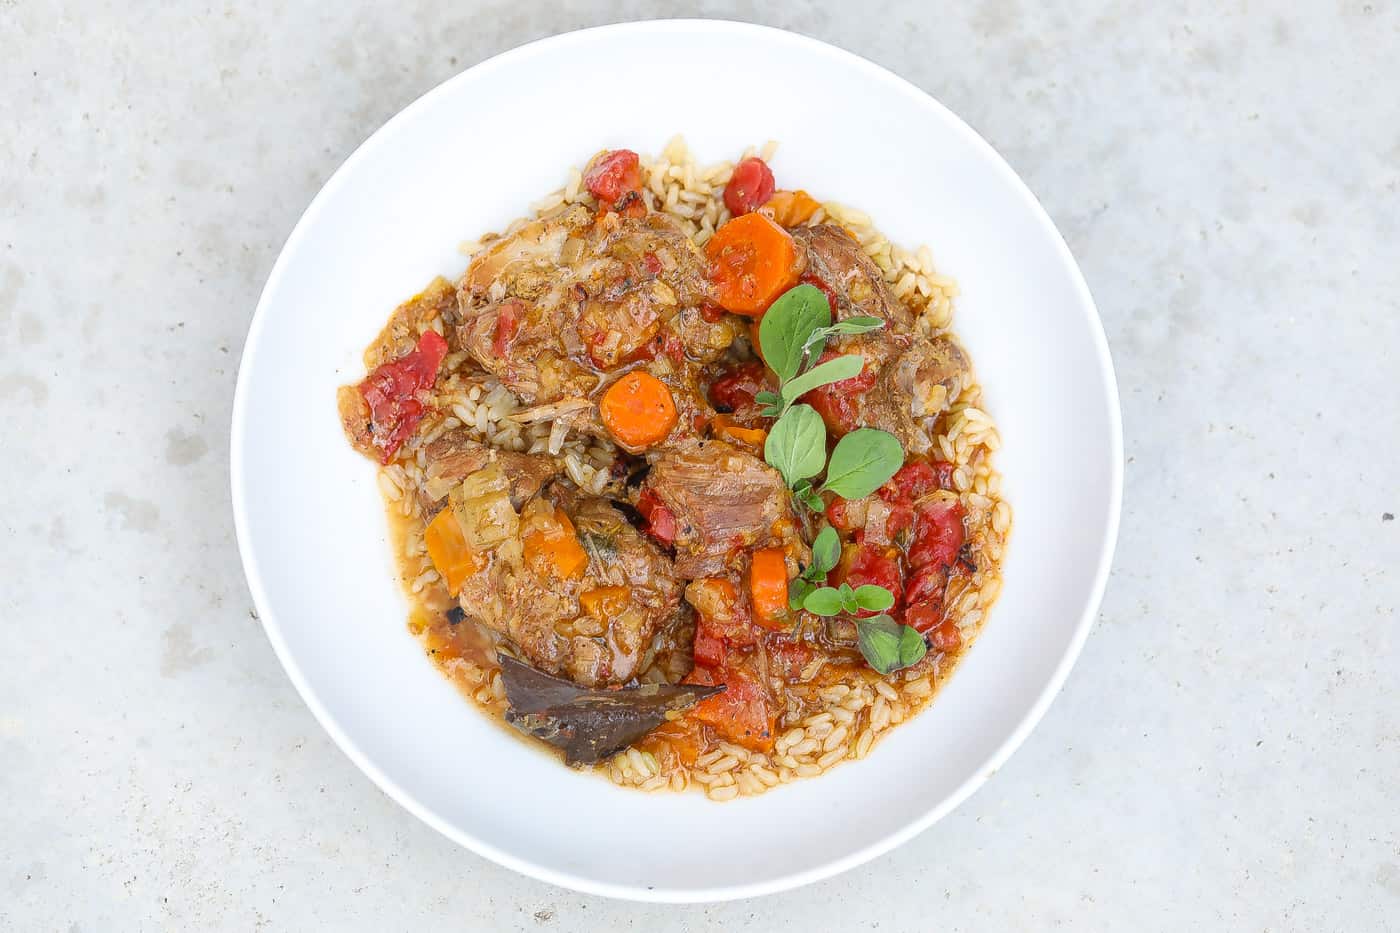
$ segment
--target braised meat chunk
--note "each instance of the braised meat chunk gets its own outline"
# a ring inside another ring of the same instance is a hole
[[[503,464],[493,460],[469,475],[449,493],[449,503],[468,548],[476,556],[477,566],[461,583],[457,600],[466,617],[497,633],[534,666],[587,686],[622,683],[634,678],[650,661],[653,636],[681,616],[681,585],[670,562],[655,544],[644,537],[606,500],[579,494],[564,483],[554,484],[516,508],[511,499],[512,483]]]
[[[562,471],[555,459],[489,447],[473,439],[465,429],[458,428],[447,432],[424,448],[426,464],[419,498],[429,510],[468,476],[494,461],[500,464],[509,484],[509,499],[517,510]]]
[[[790,525],[793,519],[786,487],[780,474],[753,455],[721,440],[693,441],[661,453],[653,464],[642,496],[651,495],[673,518],[677,574],[688,579],[721,575],[734,560],[749,549],[766,545],[782,532],[783,519]]]
[[[970,368],[965,352],[946,335],[931,339],[916,331],[910,313],[893,295],[877,267],[845,229],[827,224],[795,230],[793,236],[807,252],[809,274],[835,299],[832,310],[836,321],[863,314],[886,320],[884,329],[839,340],[839,349],[828,346],[827,354],[856,353],[865,358],[865,368],[860,376],[815,390],[807,400],[821,413],[829,430],[839,435],[859,427],[877,428],[894,434],[909,453],[924,454],[931,448],[930,428],[934,420],[959,396]]]
[[[715,358],[733,340],[733,327],[725,322],[703,322],[681,311],[707,305],[710,293],[703,256],[670,217],[654,213],[634,218],[608,212],[595,218],[588,209],[578,205],[555,218],[535,221],[495,244],[475,259],[459,286],[459,307],[455,341],[529,406],[586,394],[598,384],[600,374],[656,354],[651,345],[660,336],[700,363]]]
[[[578,204],[555,217],[531,222],[476,257],[460,284],[453,340],[530,408],[520,420],[550,420],[565,415],[576,428],[603,438],[611,435],[597,408],[598,396],[625,369],[640,368],[664,384],[677,413],[678,439],[691,433],[710,411],[697,386],[698,365],[714,360],[734,342],[736,327],[726,314],[708,313],[712,292],[702,254],[671,218],[654,212],[633,216],[609,212],[597,214]]]

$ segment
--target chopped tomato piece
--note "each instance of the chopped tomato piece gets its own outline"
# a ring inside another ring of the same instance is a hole
[[[695,664],[711,667],[717,667],[724,663],[726,652],[723,640],[707,627],[697,627],[693,645],[693,652]]]
[[[938,565],[925,565],[911,570],[906,589],[906,598],[910,607],[919,602],[936,601],[941,604],[948,579],[946,568]]]
[[[841,561],[837,568],[838,582],[844,582],[854,588],[867,584],[880,586],[890,591],[895,601],[890,611],[898,611],[902,594],[902,578],[899,562],[899,553],[896,548],[868,543],[849,544],[844,548]],[[869,617],[878,613],[862,611],[859,617]]]
[[[359,391],[370,409],[374,445],[381,451],[381,463],[387,463],[417,427],[428,408],[418,396],[432,386],[448,347],[446,340],[434,330],[427,330],[420,338],[414,349],[398,359],[378,366],[360,385]]]
[[[644,254],[642,262],[644,268],[650,275],[657,275],[663,270],[663,266],[659,258],[654,252],[648,252]]]
[[[750,592],[756,620],[766,628],[781,629],[785,627],[784,622],[788,614],[788,577],[783,548],[766,548],[754,551],[750,571]]]
[[[518,333],[521,321],[527,309],[523,301],[509,300],[500,305],[493,335],[492,352],[496,358],[505,358]]]
[[[909,504],[923,497],[926,493],[940,489],[950,489],[952,485],[953,464],[944,461],[910,460],[883,486],[878,490],[878,494],[888,502]]]
[[[640,189],[642,182],[638,154],[630,150],[620,149],[606,152],[596,158],[586,171],[583,181],[586,188],[601,204],[612,207],[629,193]]]
[[[766,646],[771,675],[780,676],[789,681],[798,679],[815,655],[813,649],[804,643],[785,636],[769,637]]]
[[[903,504],[891,505],[890,513],[886,520],[886,535],[888,539],[901,546],[907,545],[914,519],[914,512],[910,506]]]
[[[941,652],[949,652],[957,650],[962,644],[961,632],[955,623],[950,620],[940,625],[929,633],[929,639],[934,650]]]
[[[762,159],[751,157],[741,161],[735,167],[723,193],[723,201],[733,216],[737,216],[751,212],[765,204],[774,196],[775,182],[772,172]]]
[[[701,666],[694,669],[684,682],[709,685],[723,683],[726,689],[721,693],[702,701],[688,715],[709,725],[725,739],[753,750],[767,752],[773,748],[776,715],[763,686],[742,669],[731,667],[712,668]]]
[[[832,310],[834,317],[838,307],[837,298],[838,300],[837,292],[814,274],[808,273],[800,277],[799,283],[812,285],[822,291],[825,295]]]
[[[906,610],[903,617],[903,622],[922,634],[926,634],[937,627],[943,622],[944,608],[940,599],[920,601],[911,605]]]
[[[877,376],[868,362],[859,373],[853,377],[820,387],[805,394],[801,400],[812,406],[823,419],[829,431],[842,436],[858,427],[857,417],[859,400],[875,383]],[[842,354],[828,347],[823,353],[819,362],[824,362]]]
[[[934,499],[920,503],[917,510],[914,538],[908,553],[909,564],[913,567],[933,566],[944,567],[953,564],[965,541],[965,530],[963,524],[964,510],[960,502],[941,499]]]
[[[849,513],[849,501],[839,496],[835,496],[827,505],[825,513],[830,524],[839,532],[843,534],[848,534],[856,530]]]
[[[749,362],[738,365],[710,383],[708,395],[712,403],[723,412],[733,413],[745,420],[756,417],[759,407],[754,399],[758,392],[771,390],[766,367],[756,362]]]
[[[649,487],[642,491],[637,503],[638,511],[648,523],[647,532],[662,544],[669,546],[674,544],[677,532],[677,523],[674,514]]]

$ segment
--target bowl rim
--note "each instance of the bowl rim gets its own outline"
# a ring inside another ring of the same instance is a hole
[[[389,797],[442,835],[479,855],[531,878],[589,894],[654,903],[706,903],[773,894],[825,879],[858,866],[888,852],[929,828],[971,796],[1005,763],[1044,716],[1080,654],[1102,602],[1119,533],[1124,467],[1121,404],[1110,350],[1097,308],[1078,264],[1044,207],[1003,157],[980,134],[930,94],[887,69],[852,52],[802,34],[778,28],[728,20],[674,18],[612,24],[571,31],[535,40],[492,56],[441,82],[392,116],[343,160],[305,209],[282,246],[259,297],[241,355],[232,408],[230,439],[230,484],[236,537],[244,573],[264,631],[299,695],[341,751]],[[919,817],[881,839],[818,866],[753,883],[693,889],[654,887],[603,882],[540,864],[497,847],[446,821],[389,778],[354,742],[312,689],[288,644],[269,602],[249,534],[244,466],[248,413],[248,379],[268,314],[269,296],[276,291],[292,255],[328,198],[344,184],[350,168],[376,148],[391,144],[397,126],[457,85],[518,60],[547,55],[568,46],[596,41],[600,35],[698,31],[751,33],[860,70],[895,94],[911,97],[938,114],[988,161],[1025,205],[1050,240],[1068,274],[1081,311],[1086,315],[1108,407],[1110,454],[1109,510],[1101,534],[1100,554],[1089,591],[1072,636],[1052,674],[1013,731],[951,794]]]

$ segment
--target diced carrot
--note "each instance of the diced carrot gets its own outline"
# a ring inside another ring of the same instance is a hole
[[[756,621],[769,629],[782,629],[788,612],[788,577],[783,548],[767,548],[754,551],[750,571],[750,589]]]
[[[800,190],[778,190],[760,210],[771,215],[779,225],[789,228],[799,226],[807,222],[821,205],[805,191]]]
[[[604,425],[615,440],[625,449],[632,453],[636,453],[666,438],[677,423],[678,417],[672,394],[667,386],[654,376],[642,371],[633,371],[624,376],[607,389],[600,403],[600,413]]]
[[[526,532],[523,539],[524,556],[536,567],[545,567],[551,570],[561,579],[569,579],[581,574],[587,564],[587,555],[578,541],[574,526],[563,510],[556,507],[552,521],[537,523]]]
[[[718,288],[719,304],[727,310],[751,316],[759,316],[780,295],[797,283],[798,275],[796,247],[791,235],[763,213],[748,213],[726,222],[707,242],[705,248],[709,264],[709,276]]]
[[[465,580],[482,568],[484,562],[469,548],[454,514],[450,508],[444,508],[425,529],[424,539],[429,556],[435,568],[445,581],[450,595],[456,596]]]
[[[746,428],[735,423],[732,417],[722,414],[717,416],[710,421],[711,433],[717,438],[733,440],[758,450],[762,450],[768,433],[760,428]]]
[[[621,585],[619,586],[605,586],[583,592],[579,598],[581,606],[588,615],[600,621],[606,622],[624,611],[629,603],[632,587]]]

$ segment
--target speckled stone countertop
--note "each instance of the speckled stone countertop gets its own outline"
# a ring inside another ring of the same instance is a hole
[[[1393,3],[1087,4],[1016,2],[711,3],[521,2],[158,5],[0,0],[0,778],[0,930],[702,930],[1151,929],[1400,930],[1400,507],[1400,7]],[[906,847],[842,877],[777,897],[706,907],[639,906],[578,895],[516,875],[454,846],[385,797],[332,745],[293,690],[254,617],[234,544],[227,478],[227,428],[240,347],[262,283],[299,213],[344,156],[399,108],[456,71],[529,39],[582,26],[663,13],[752,19],[809,33],[874,59],[934,94],[993,142],[1041,198],[1081,263],[1103,315],[1122,390],[1128,462],[1122,536],[1101,618],[1061,697],[1019,753],[968,803]]]

